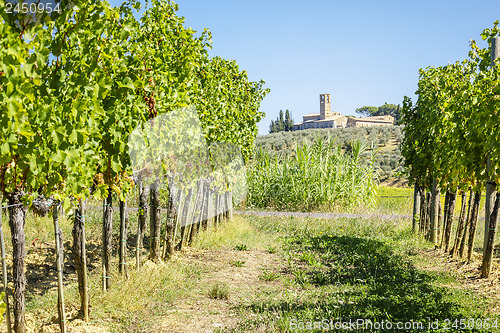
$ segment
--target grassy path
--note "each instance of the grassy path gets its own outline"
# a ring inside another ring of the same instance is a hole
[[[452,325],[471,318],[483,321],[489,317],[497,321],[500,310],[500,295],[497,272],[490,280],[477,280],[478,260],[467,264],[451,260],[411,233],[409,219],[351,218],[319,219],[310,217],[237,215],[234,219],[215,230],[200,234],[194,246],[177,255],[169,262],[157,265],[146,261],[141,271],[130,270],[128,280],[114,275],[114,287],[104,295],[99,289],[99,223],[89,225],[89,247],[91,262],[91,323],[87,324],[77,318],[76,308],[79,303],[69,249],[65,268],[67,305],[72,332],[299,332],[344,331],[335,327],[335,323],[365,319],[377,323],[421,323],[422,329],[391,330],[405,332],[454,332]],[[54,274],[40,274],[30,271],[27,279],[40,278],[28,297],[30,332],[58,332],[54,318],[57,299]],[[42,242],[28,251],[27,263],[53,262],[49,243]],[[471,331],[491,332],[496,329],[478,329],[476,321]],[[364,332],[379,332],[384,330],[364,326]],[[441,329],[432,328],[437,319]],[[319,329],[306,329],[323,324]],[[130,268],[134,259],[130,256]]]
[[[354,326],[343,330],[335,327],[340,323],[356,322],[354,331],[367,332],[386,331],[369,324],[404,325],[413,325],[412,328],[387,331],[414,332],[455,332],[461,320],[475,320],[473,327],[461,331],[497,331],[493,328],[479,329],[477,324],[490,317],[497,326],[499,304],[498,293],[474,288],[472,283],[466,283],[467,277],[452,268],[446,257],[429,247],[427,243],[412,235],[404,221],[347,219],[325,220],[277,216],[271,217],[240,216],[217,232],[202,236],[198,243],[198,248],[186,254],[184,259],[207,268],[190,295],[173,303],[169,312],[151,332],[291,332],[351,331]],[[220,287],[226,297],[210,297],[212,289]],[[468,264],[473,272],[478,263]]]
[[[412,217],[409,215],[380,214],[357,214],[335,213],[327,213],[305,212],[286,212],[264,211],[237,211],[236,213],[244,215],[252,215],[264,217],[264,216],[285,217],[313,218],[333,219],[344,218],[350,218],[357,219],[355,218],[371,219],[394,220],[408,219]]]

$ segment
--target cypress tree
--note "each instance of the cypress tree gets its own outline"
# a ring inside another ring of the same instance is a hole
[[[284,115],[282,110],[280,110],[278,124],[278,131],[284,131],[285,129]]]

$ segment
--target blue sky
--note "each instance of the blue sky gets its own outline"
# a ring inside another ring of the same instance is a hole
[[[494,21],[500,18],[500,1],[396,0],[361,1],[311,0],[307,1],[285,0],[178,0],[179,8],[178,14],[186,18],[185,25],[199,31],[208,28],[213,34],[213,47],[209,54],[236,60],[241,69],[247,70],[251,80],[264,79],[271,92],[261,104],[261,110],[267,115],[259,124],[259,134],[267,134],[271,119],[276,119],[280,109],[290,109],[296,122],[301,121],[303,114],[319,112],[319,93],[332,93],[332,109],[346,115],[355,115],[355,109],[365,105],[379,106],[386,102],[400,104],[405,94],[413,98],[417,85],[419,68],[442,65],[467,58],[470,39],[480,40],[480,34],[484,28],[492,27]]]

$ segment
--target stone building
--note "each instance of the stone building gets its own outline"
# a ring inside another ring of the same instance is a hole
[[[314,128],[328,128],[347,127],[347,118],[339,113],[331,110],[331,94],[320,94],[320,112],[318,113],[308,114],[303,117],[303,122],[294,124],[293,131]]]
[[[383,116],[364,117],[360,118],[350,118],[350,116],[347,120],[347,127],[354,127],[377,126],[389,126],[394,124],[394,117],[389,115],[385,115]]]

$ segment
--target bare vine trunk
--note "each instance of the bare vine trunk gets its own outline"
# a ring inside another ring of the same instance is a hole
[[[473,248],[476,230],[477,223],[477,219],[479,207],[481,196],[481,192],[477,191],[474,195],[474,203],[472,209],[470,220],[469,224],[470,224],[469,238],[468,245],[468,252],[467,259],[470,261],[472,257]]]
[[[452,257],[456,257],[459,252],[459,248],[462,240],[464,227],[465,227],[466,215],[467,198],[467,194],[464,190],[461,193],[461,207],[459,216],[459,220],[457,230],[454,244],[450,253]]]
[[[85,321],[88,321],[89,313],[89,303],[87,277],[85,246],[85,233],[84,204],[82,201],[79,206],[75,211],[74,225],[72,230],[73,242],[73,259],[77,274],[78,287],[81,301],[80,307],[80,311]]]
[[[460,258],[464,257],[467,239],[468,234],[470,226],[471,219],[471,215],[474,197],[474,193],[472,189],[471,189],[469,193],[468,207],[467,211],[467,215],[464,227],[463,234],[460,244],[459,253]]]
[[[427,213],[426,215],[427,210],[427,206],[426,193],[424,192],[422,196],[422,198],[420,210],[420,223],[419,230],[421,234],[425,235],[426,233],[426,229]]]
[[[427,219],[426,226],[426,231],[427,239],[430,240],[431,238],[431,213],[432,207],[431,192],[428,192],[427,195],[427,202],[426,221]]]
[[[445,227],[443,231],[444,235],[444,252],[448,252],[450,238],[451,236],[451,231],[453,223],[455,206],[456,200],[456,193],[455,191],[453,192],[449,192],[449,197],[448,206],[446,210],[446,218]]]
[[[25,310],[25,295],[26,281],[24,259],[26,255],[24,226],[25,222],[26,209],[21,203],[21,199],[24,194],[21,190],[6,194],[10,207],[8,208],[9,214],[9,224],[11,232],[11,237],[13,249],[13,276],[14,286],[13,299],[14,321],[14,333],[26,333]]]
[[[447,220],[448,209],[450,200],[450,192],[448,191],[447,190],[445,194],[444,213],[444,217],[443,230],[447,229],[446,228]],[[445,233],[443,232],[441,236],[441,240],[440,247],[443,248],[445,240]],[[441,215],[441,212],[438,214]]]

